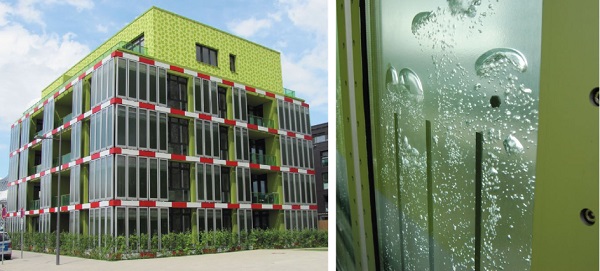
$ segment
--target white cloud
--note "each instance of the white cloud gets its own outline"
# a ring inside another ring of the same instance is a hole
[[[108,31],[108,27],[102,24],[97,24],[96,26],[96,30],[102,33],[107,33]]]
[[[76,8],[77,11],[81,11],[87,9],[92,9],[94,6],[94,2],[91,0],[41,0],[47,4],[63,4],[70,5]]]
[[[254,17],[248,19],[240,21],[235,21],[228,24],[228,28],[235,34],[244,37],[250,37],[258,32],[263,29],[267,29],[271,27],[272,23],[270,19],[257,19]]]
[[[7,18],[5,17],[12,11],[12,7],[9,5],[2,2],[0,2],[0,26],[6,25],[8,22]]]
[[[322,106],[326,107],[328,98],[327,93],[327,76],[322,76],[319,71],[308,65],[306,60],[313,57],[311,54],[306,55],[299,60],[295,61],[287,55],[283,54],[281,56],[284,86],[297,92],[299,97],[306,99],[307,103],[314,109]],[[325,114],[327,111],[325,108]]]
[[[297,26],[306,30],[312,31],[320,35],[325,36],[327,35],[327,1],[319,0],[279,0],[280,4],[284,7],[289,19]]]
[[[74,7],[77,11],[81,11],[87,9],[91,9],[95,6],[92,0],[19,0],[14,6],[10,6],[6,4],[0,3],[0,25],[5,25],[2,24],[4,15],[8,14],[17,16],[29,23],[35,23],[45,27],[45,24],[42,18],[43,14],[39,7],[41,5],[68,5]],[[4,8],[1,6],[4,5]]]
[[[275,13],[270,13],[266,16],[269,16],[267,17],[274,21],[277,22],[281,21],[281,12],[277,12]]]
[[[3,82],[0,92],[0,125],[2,130],[6,129],[20,117],[25,109],[31,105],[31,101],[40,99],[42,90],[54,80],[90,52],[88,47],[74,40],[75,35],[70,33],[60,36],[56,34],[39,34],[33,33],[16,23],[8,23],[7,25],[0,27],[0,82]]]

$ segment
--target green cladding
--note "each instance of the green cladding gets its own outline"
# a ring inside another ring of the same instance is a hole
[[[88,67],[93,65],[109,52],[143,35],[144,39],[145,54],[154,59],[168,63],[175,63],[179,66],[268,91],[283,94],[283,88],[281,68],[280,53],[233,35],[156,7],[152,7],[84,58],[42,91],[42,96],[50,94],[62,85],[81,73]],[[196,60],[196,48],[197,44],[217,50],[217,67]],[[235,73],[230,68],[230,55],[235,56]]]

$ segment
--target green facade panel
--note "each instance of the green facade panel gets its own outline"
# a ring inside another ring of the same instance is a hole
[[[96,63],[108,53],[144,34],[144,46],[149,57],[169,63],[175,63],[180,66],[251,86],[271,92],[283,94],[283,88],[280,53],[211,27],[158,8],[153,7],[140,16],[81,60],[42,91],[42,97],[48,95],[92,65]],[[218,67],[202,63],[196,60],[196,43],[218,50]],[[229,70],[229,54],[236,55],[236,73]]]

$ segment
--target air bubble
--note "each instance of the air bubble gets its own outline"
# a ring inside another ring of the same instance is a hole
[[[511,134],[504,140],[503,144],[506,152],[510,155],[515,154],[522,153],[524,149],[523,146],[517,138]]]
[[[386,84],[388,91],[394,91],[399,83],[398,74],[395,68],[395,67],[390,64],[388,64],[388,70],[386,76]]]
[[[466,15],[470,17],[475,17],[477,11],[476,10],[476,6],[478,6],[481,4],[481,0],[448,0],[448,4],[452,15]]]
[[[508,48],[497,48],[488,51],[481,55],[476,61],[475,65],[475,69],[478,75],[484,77],[488,77],[492,75],[492,74],[501,70],[501,66],[506,65],[507,63],[511,65],[514,70],[521,72],[525,72],[528,66],[527,61],[524,55],[520,52],[514,49]]]
[[[405,68],[400,71],[399,78],[399,82],[402,88],[406,90],[412,98],[419,102],[424,100],[424,96],[423,89],[421,81],[417,74],[412,70],[408,68]]]
[[[419,29],[430,22],[435,16],[435,13],[431,12],[421,12],[414,16],[411,26],[412,33],[416,35]]]

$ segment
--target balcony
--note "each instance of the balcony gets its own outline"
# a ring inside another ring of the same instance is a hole
[[[41,163],[40,165],[36,165],[32,167],[29,167],[28,175],[33,175],[37,173],[41,172],[42,168]]]
[[[148,48],[135,44],[127,43],[123,45],[119,48],[133,52],[137,54],[144,55],[149,55],[148,50]]]
[[[295,91],[285,88],[284,89],[284,95],[290,97],[295,97]]]
[[[71,157],[71,153],[67,153],[67,154],[62,155],[62,159],[61,159],[60,163],[63,164],[70,162],[72,158]],[[53,166],[55,167],[59,165],[59,162],[57,158],[56,158],[54,159],[53,160]]]
[[[73,116],[72,117],[72,113],[65,115],[62,119],[62,125],[63,125],[71,120]]]
[[[254,163],[268,165],[276,165],[276,161],[275,156],[261,154],[255,153],[251,153],[251,162]]]
[[[38,199],[39,200],[34,200],[29,202],[28,206],[29,206],[28,210],[36,210],[40,209],[40,200]]]
[[[261,117],[255,116],[251,114],[249,116],[249,124],[254,124],[260,126],[271,128],[275,129],[274,125],[274,121],[269,119],[265,119]]]
[[[62,194],[61,197],[60,206],[68,206],[70,202],[70,194]],[[57,203],[57,196],[53,196],[52,205],[54,207],[58,207],[56,203]]]
[[[252,203],[273,204],[279,204],[279,197],[278,193],[274,192],[270,193],[254,192],[252,194]]]

